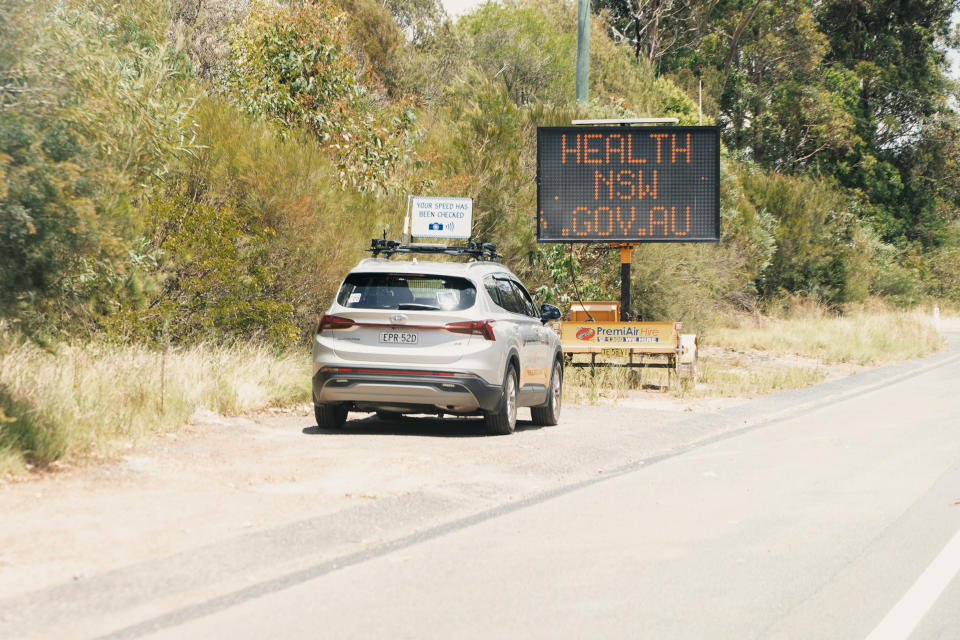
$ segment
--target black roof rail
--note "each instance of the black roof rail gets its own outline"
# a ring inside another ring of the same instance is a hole
[[[463,257],[471,257],[478,261],[497,261],[504,256],[496,252],[496,244],[468,241],[465,246],[453,246],[441,244],[413,243],[403,245],[398,241],[374,238],[368,251],[372,252],[375,259],[382,254],[388,258],[395,254],[414,254],[445,255]]]

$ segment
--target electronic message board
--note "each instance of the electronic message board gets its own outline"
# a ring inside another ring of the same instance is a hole
[[[641,243],[650,242],[714,242],[719,240],[719,135],[716,127],[577,127],[538,127],[538,154],[537,169],[538,197],[537,242]]]

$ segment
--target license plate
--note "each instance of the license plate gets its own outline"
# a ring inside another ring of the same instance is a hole
[[[416,344],[418,341],[418,334],[414,332],[404,332],[393,331],[389,332],[380,332],[380,343],[401,344]]]

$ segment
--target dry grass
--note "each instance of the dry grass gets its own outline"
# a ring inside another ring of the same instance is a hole
[[[636,369],[613,367],[597,367],[592,370],[588,367],[575,367],[567,365],[564,373],[563,402],[573,404],[610,404],[625,398],[637,390],[659,388],[664,384],[665,376],[658,370]]]
[[[946,342],[934,326],[930,310],[900,311],[883,308],[854,309],[841,316],[815,304],[806,303],[792,308],[789,317],[743,316],[728,318],[724,326],[712,329],[699,339],[701,352],[695,385],[672,383],[665,370],[634,370],[598,367],[592,375],[589,368],[566,368],[564,396],[566,402],[594,404],[614,403],[646,389],[667,389],[675,397],[749,397],[808,386],[870,366],[876,366],[922,356],[945,348]]]
[[[0,413],[8,419],[0,425],[0,475],[21,472],[30,466],[45,466],[57,461],[77,462],[111,455],[118,447],[145,434],[177,428],[199,407],[230,414],[309,400],[310,368],[308,353],[299,349],[279,354],[265,347],[252,345],[221,346],[201,345],[185,348],[171,348],[166,354],[139,346],[118,347],[100,344],[64,345],[52,353],[0,327]]]
[[[707,357],[699,360],[696,384],[674,391],[680,395],[693,398],[704,397],[750,397],[809,386],[826,380],[829,374],[826,366],[820,365],[793,364],[781,361],[758,363],[744,366],[738,358],[733,361],[720,357]]]
[[[748,316],[740,317],[730,326],[712,330],[701,343],[741,351],[757,350],[772,354],[813,358],[825,363],[845,363],[874,366],[921,356],[943,349],[947,343],[934,326],[929,309],[906,311],[884,310],[858,310],[839,316],[815,306],[809,306],[800,313],[787,318],[775,318]]]

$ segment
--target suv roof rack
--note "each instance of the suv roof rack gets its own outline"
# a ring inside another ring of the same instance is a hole
[[[485,243],[470,241],[464,246],[453,246],[441,244],[413,243],[404,245],[397,241],[374,238],[368,251],[372,252],[375,259],[382,254],[389,259],[393,254],[423,254],[471,257],[478,261],[497,261],[504,256],[496,252],[496,245],[489,243]]]

